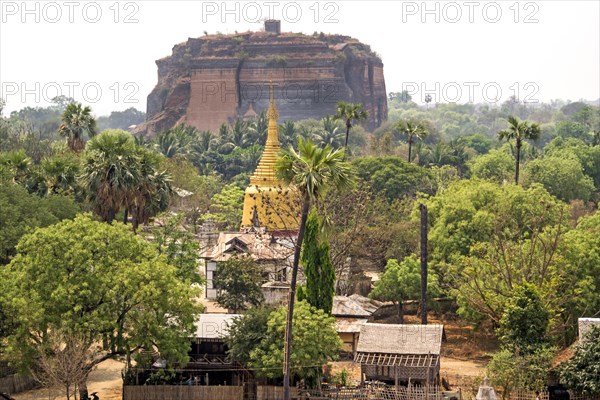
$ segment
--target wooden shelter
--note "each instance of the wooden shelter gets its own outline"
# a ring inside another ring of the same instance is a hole
[[[397,385],[405,383],[437,384],[439,380],[441,343],[445,338],[443,325],[423,325],[389,324],[365,323],[361,328],[355,360],[361,367],[361,379],[376,380]]]

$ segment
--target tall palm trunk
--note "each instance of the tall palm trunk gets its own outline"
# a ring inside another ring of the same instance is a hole
[[[408,143],[408,163],[411,163],[411,154],[413,141],[412,138],[409,138]]]
[[[310,200],[307,195],[304,200],[297,241],[295,248],[291,282],[290,281],[290,286],[287,317],[286,322],[285,338],[284,361],[284,377],[283,381],[284,387],[284,400],[290,400],[290,367],[292,343],[292,327],[293,315],[296,292],[297,275],[298,271],[302,245],[308,216],[311,204]]]
[[[345,144],[344,147],[347,148],[348,144],[349,137],[349,133],[351,128],[351,124],[350,121],[347,121],[346,126],[347,130],[346,128]]]
[[[519,180],[520,160],[520,152],[522,144],[521,140],[517,137],[516,144],[516,165],[515,180],[515,184],[517,185],[519,184]]]

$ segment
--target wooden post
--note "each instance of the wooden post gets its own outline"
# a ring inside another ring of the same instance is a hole
[[[427,323],[427,280],[428,276],[427,269],[428,247],[428,218],[427,207],[424,203],[419,205],[421,218],[420,225],[420,245],[421,249],[420,253],[421,263],[421,323],[426,326]]]

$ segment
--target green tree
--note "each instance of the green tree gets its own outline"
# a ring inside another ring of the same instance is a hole
[[[301,217],[295,249],[290,286],[290,293],[288,303],[288,314],[286,327],[285,354],[289,356],[292,350],[292,328],[296,290],[297,276],[307,219],[312,206],[323,194],[326,188],[340,190],[350,187],[354,183],[352,167],[345,161],[344,150],[333,150],[329,145],[322,148],[317,147],[314,143],[300,138],[297,151],[290,147],[288,150],[283,150],[277,161],[276,170],[278,176],[284,184],[294,186],[298,190],[301,197],[302,205]],[[288,358],[285,363],[284,382],[284,399],[289,400],[290,359]]]
[[[420,121],[412,120],[404,120],[398,122],[393,128],[402,135],[406,136],[408,145],[408,156],[407,160],[409,163],[412,162],[411,153],[413,144],[415,143],[415,139],[421,140],[428,135],[428,131],[425,124]]]
[[[491,139],[480,133],[475,133],[468,135],[462,136],[462,139],[467,147],[471,148],[481,155],[486,154],[493,148],[493,143]]]
[[[557,155],[553,156],[545,156],[531,161],[526,165],[527,183],[536,182],[542,184],[549,192],[558,198],[568,202],[572,200],[579,199],[586,201],[590,200],[595,190],[594,183],[591,177],[584,174],[583,167],[580,161],[575,156],[563,155]]]
[[[63,219],[72,219],[80,209],[71,197],[63,196],[51,196],[42,199],[32,194],[27,193],[26,189],[18,185],[0,181],[0,227],[0,265],[7,264],[15,253],[15,247],[23,235],[30,232],[39,227],[44,227],[58,222]]]
[[[414,197],[417,192],[423,192],[429,194],[434,194],[436,190],[436,184],[430,171],[422,167],[407,162],[398,157],[387,156],[389,157],[370,157],[358,158],[352,161],[353,166],[357,172],[357,176],[370,187],[372,192],[378,194],[382,194],[387,198],[389,202],[406,197]]]
[[[260,346],[267,333],[267,326],[270,315],[273,309],[265,306],[251,308],[240,317],[234,319],[229,328],[229,334],[226,340],[228,347],[228,357],[245,365],[249,365],[251,361],[250,355],[252,351]]]
[[[232,257],[226,261],[217,263],[216,277],[213,280],[213,284],[218,290],[216,302],[233,313],[237,313],[241,311],[247,310],[249,306],[258,306],[263,302],[264,298],[261,289],[263,268],[250,257]]]
[[[321,374],[321,366],[337,358],[341,345],[341,341],[334,327],[335,319],[324,312],[311,306],[303,301],[299,301],[293,316],[295,329],[293,333],[294,347],[290,357],[291,373],[298,378],[303,378],[314,384]],[[267,330],[259,345],[250,352],[250,367],[257,370],[257,375],[274,378],[283,376],[281,366],[284,360],[284,338],[286,330],[286,322],[287,316],[286,307],[281,307],[270,314],[267,324]]]
[[[189,338],[194,332],[195,315],[201,311],[194,300],[199,294],[199,290],[178,279],[175,268],[167,263],[164,257],[158,255],[154,246],[134,235],[123,224],[110,225],[95,221],[88,216],[79,216],[71,221],[64,221],[49,227],[39,229],[23,238],[18,245],[18,253],[8,266],[0,270],[1,293],[0,301],[14,318],[15,330],[7,339],[7,356],[22,368],[36,368],[37,354],[51,346],[50,337],[60,334],[80,338],[91,355],[86,367],[88,373],[96,364],[116,355],[136,355],[139,350],[153,351],[157,349],[163,358],[172,363],[188,363]],[[86,375],[78,385],[85,391]]]
[[[421,281],[420,268],[420,264],[415,255],[408,256],[400,263],[396,260],[392,259],[388,260],[385,270],[369,295],[370,298],[386,301],[391,301],[398,306],[398,316],[401,324],[404,323],[404,318],[403,301],[407,300],[420,298]]]
[[[206,219],[211,219],[219,223],[223,223],[223,229],[237,231],[241,223],[243,209],[244,191],[234,184],[230,184],[225,186],[224,186],[220,193],[215,194],[212,199],[212,203],[210,207],[210,213],[205,216]]]
[[[548,330],[550,314],[540,297],[539,291],[536,286],[526,283],[521,286],[516,287],[513,291],[512,297],[507,302],[500,322],[499,337],[504,346],[516,354],[526,354],[535,352],[538,349],[548,344]]]
[[[121,208],[126,202],[127,198],[132,196],[134,189],[138,187],[143,179],[139,166],[139,161],[135,143],[133,138],[129,133],[119,130],[108,130],[95,137],[88,143],[84,157],[83,176],[83,185],[87,193],[87,198],[94,206],[96,213],[105,221],[111,223]]]
[[[596,327],[592,327],[578,345],[574,357],[560,365],[560,373],[561,381],[571,389],[584,395],[592,396],[596,396],[600,394],[600,328]]]
[[[488,180],[500,183],[507,181],[515,174],[515,165],[511,156],[505,151],[498,149],[493,149],[487,154],[477,157],[470,162],[470,170],[472,177],[480,179]]]
[[[301,259],[306,280],[306,288],[305,292],[306,300],[309,304],[330,314],[333,306],[333,299],[335,292],[335,272],[331,261],[329,244],[322,234],[322,224],[315,208],[312,209],[307,220]]]
[[[539,139],[541,135],[541,130],[538,124],[525,121],[520,121],[517,117],[509,116],[508,119],[509,124],[508,129],[497,132],[500,140],[507,140],[505,141],[515,140],[515,144],[516,152],[515,157],[516,161],[515,168],[515,183],[519,185],[519,170],[520,166],[521,150],[524,140],[533,140],[535,141]]]
[[[368,113],[364,109],[362,104],[349,103],[341,101],[336,104],[336,113],[333,118],[336,120],[344,120],[346,128],[346,132],[344,146],[347,149],[350,130],[353,126],[352,122],[355,121],[360,122],[366,120],[368,117]]]
[[[166,215],[151,228],[151,232],[152,238],[156,244],[159,254],[163,254],[166,258],[167,263],[176,267],[177,275],[179,279],[190,283],[203,284],[203,278],[199,272],[199,262],[200,246],[196,237],[190,232],[186,228],[183,223],[184,218],[183,214],[177,214],[175,215]]]
[[[555,355],[555,349],[548,347],[542,347],[532,353],[523,355],[517,355],[511,350],[507,349],[503,349],[493,354],[487,368],[488,375],[494,384],[502,388],[502,399],[509,399],[511,392],[516,389],[527,390],[541,390],[547,386],[548,374],[551,368],[552,361]]]
[[[93,137],[96,133],[96,122],[91,113],[91,108],[87,106],[83,107],[81,103],[74,103],[67,104],[66,108],[61,117],[61,124],[59,128],[59,134],[64,137],[66,137],[69,148],[73,151],[78,152],[84,149],[84,134],[88,134],[88,137]]]

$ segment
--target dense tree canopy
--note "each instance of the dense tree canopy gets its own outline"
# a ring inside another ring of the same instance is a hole
[[[294,324],[293,337],[294,346],[291,355],[291,370],[293,376],[315,380],[321,373],[321,367],[329,361],[337,358],[342,343],[334,327],[334,318],[302,301],[299,301],[293,315]],[[259,375],[273,378],[282,376],[283,351],[284,347],[284,336],[286,321],[286,307],[280,307],[269,315],[266,332],[259,345],[250,352],[250,365]]]
[[[250,257],[233,257],[217,264],[216,276],[213,280],[213,284],[218,290],[218,295],[216,300],[218,304],[234,313],[236,313],[246,310],[250,307],[260,305],[264,299],[261,289],[263,268],[257,264],[255,260]]]
[[[63,334],[80,338],[92,354],[88,365],[89,369],[103,360],[117,354],[133,354],[142,349],[151,350],[157,347],[162,357],[172,362],[187,363],[188,339],[194,330],[195,314],[201,310],[192,299],[200,293],[176,277],[176,269],[159,256],[154,246],[134,235],[123,224],[109,225],[94,221],[89,216],[78,216],[72,221],[65,221],[49,227],[39,229],[21,240],[18,246],[18,253],[8,266],[0,271],[2,286],[0,301],[11,316],[15,328],[8,337],[7,356],[23,367],[34,367],[37,353],[46,349],[53,334]]]

